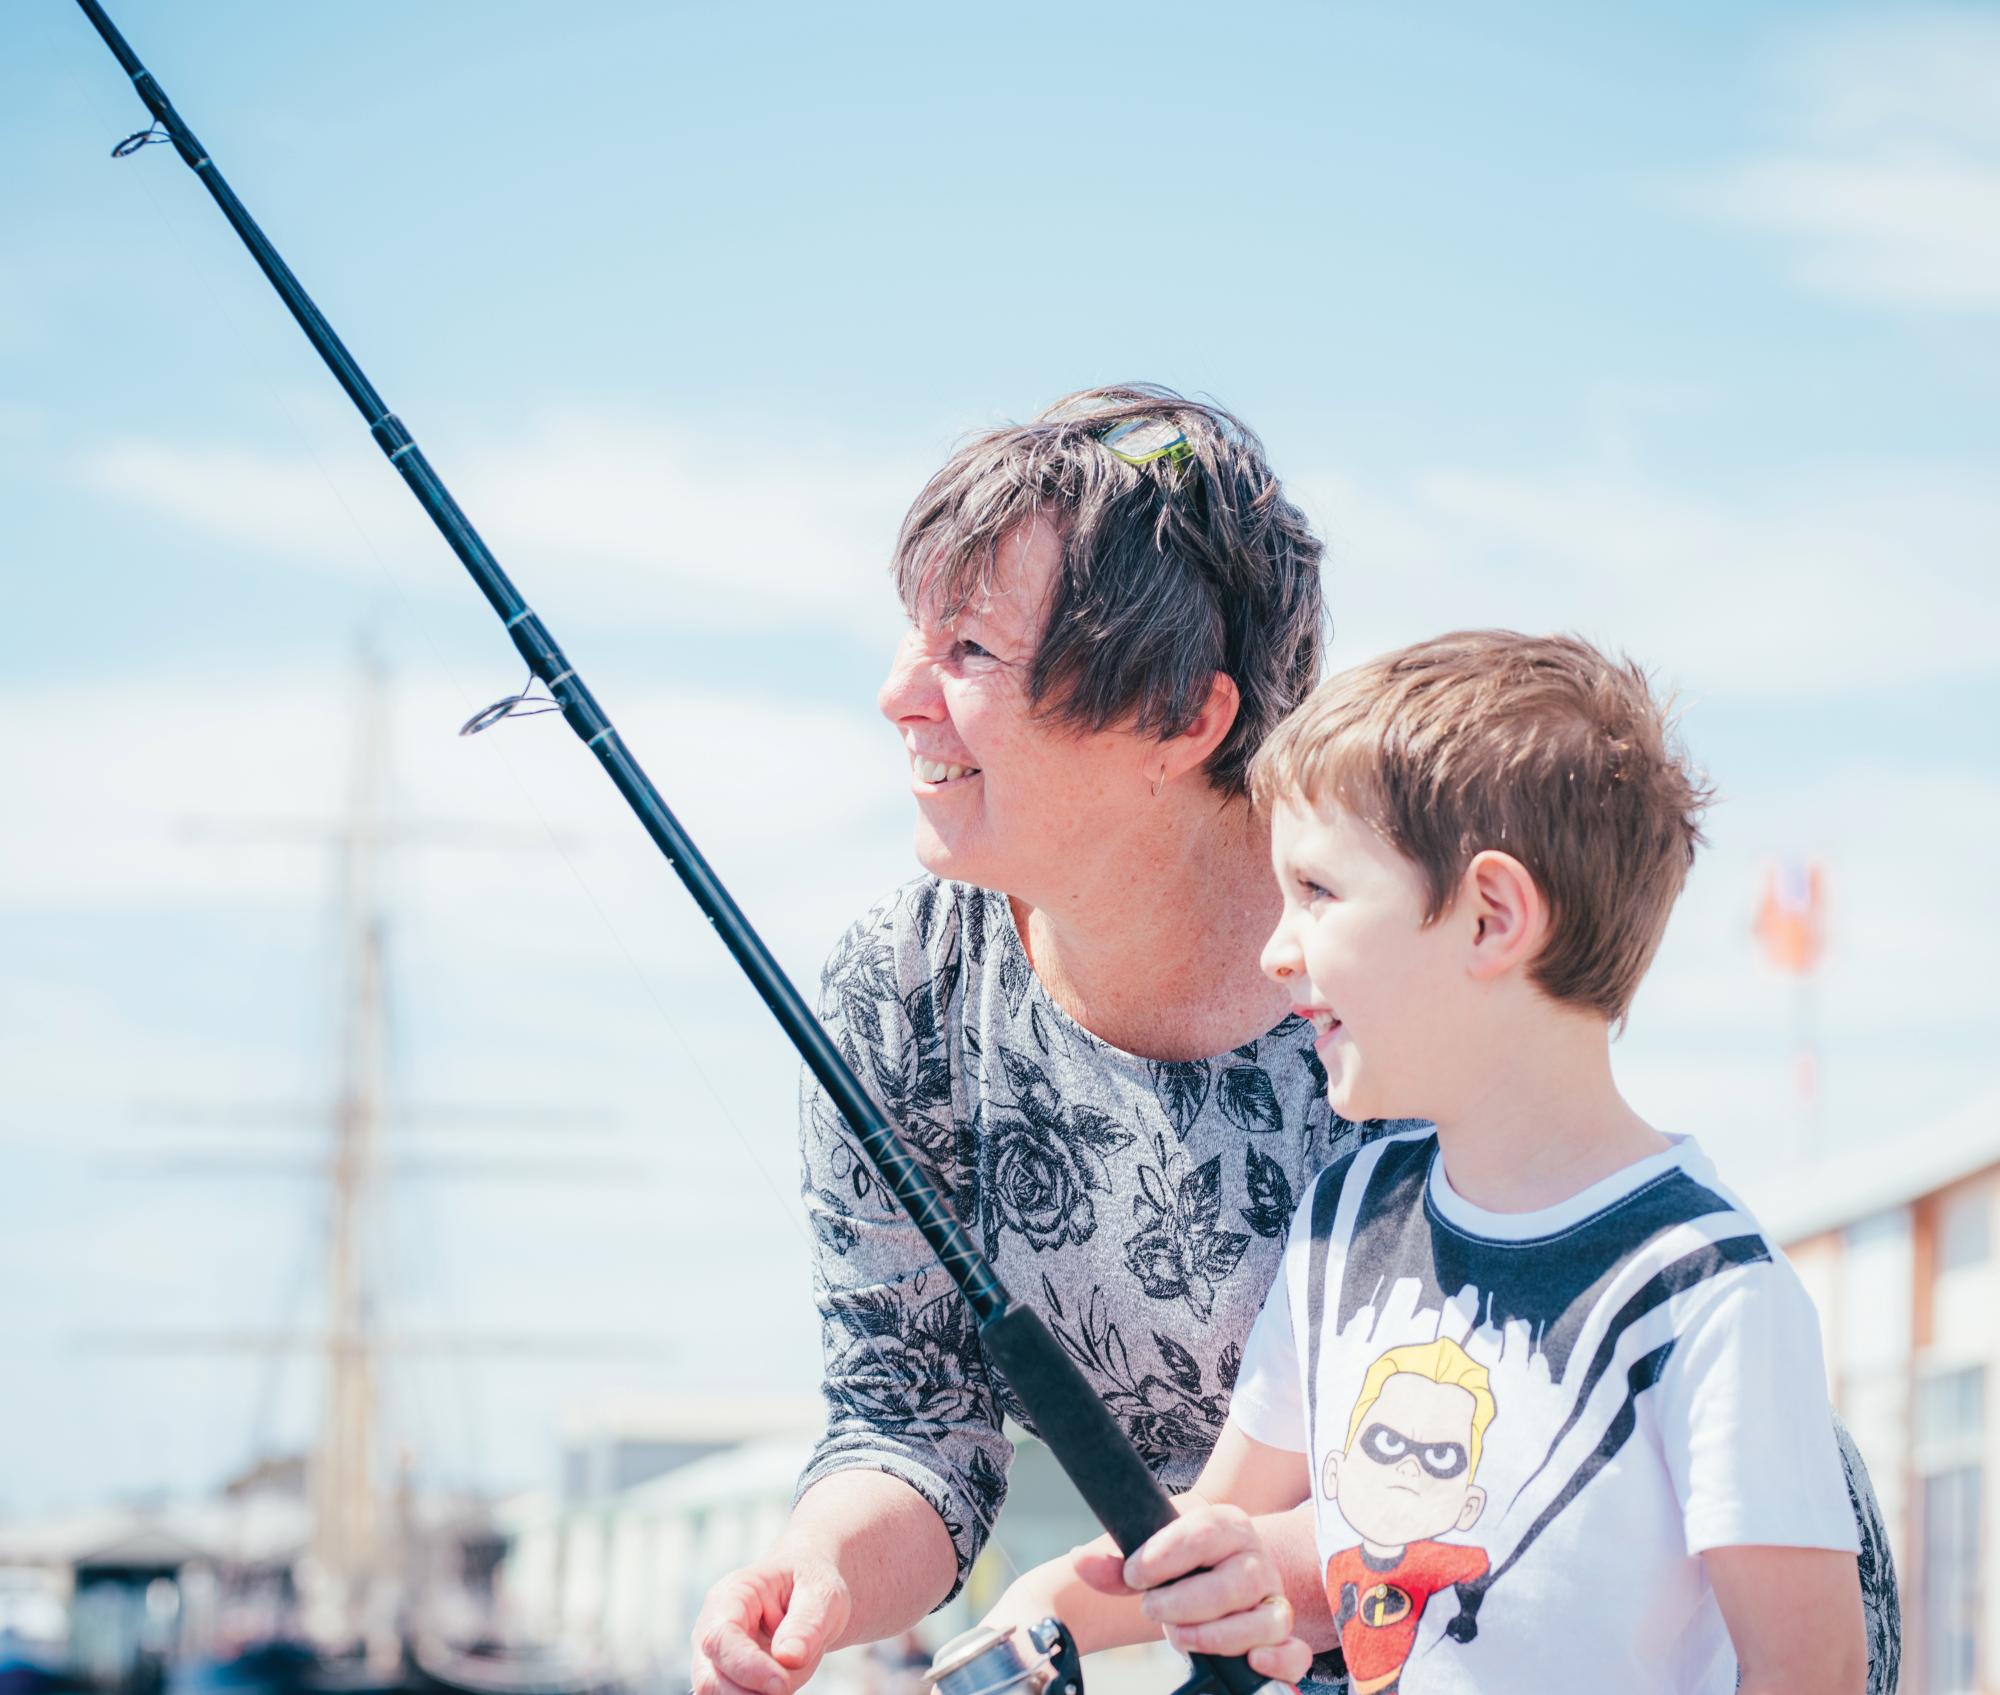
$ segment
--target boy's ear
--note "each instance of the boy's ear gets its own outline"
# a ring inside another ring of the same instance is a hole
[[[1529,962],[1540,952],[1548,930],[1549,912],[1545,898],[1528,870],[1512,855],[1495,850],[1484,850],[1473,857],[1463,877],[1460,899],[1465,916],[1471,923],[1469,970],[1476,979],[1491,981]]]
[[[1222,671],[1212,673],[1210,687],[1201,707],[1187,727],[1164,746],[1168,776],[1177,777],[1198,768],[1210,757],[1232,729],[1241,707],[1240,693],[1235,680]]]

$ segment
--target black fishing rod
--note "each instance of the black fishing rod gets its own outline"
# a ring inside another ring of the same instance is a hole
[[[129,77],[155,124],[113,150],[122,157],[163,133],[207,190],[499,618],[531,673],[614,783],[847,1122],[898,1200],[968,1300],[985,1350],[1094,1514],[1128,1555],[1176,1517],[1174,1508],[1132,1444],[1033,1309],[1015,1303],[906,1148],[656,789],[546,626],[520,595],[402,422],[394,415],[97,0],[77,3]],[[1005,1640],[939,1658],[940,1686],[988,1689],[1011,1678],[1004,1661],[1019,1648]],[[1242,1657],[1194,1655],[1194,1674],[1179,1694],[1252,1695],[1267,1683]],[[1060,1631],[1028,1632],[1040,1664],[1015,1663],[1016,1683],[1077,1682],[1072,1648]],[[473,720],[468,730],[499,721],[526,697],[510,696]]]

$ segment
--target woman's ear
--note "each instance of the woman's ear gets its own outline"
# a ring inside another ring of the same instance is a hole
[[[1495,850],[1483,850],[1472,858],[1462,879],[1460,901],[1465,918],[1471,919],[1469,970],[1476,979],[1491,981],[1531,961],[1541,950],[1550,920],[1547,903],[1529,871],[1514,856]]]
[[[1230,732],[1240,710],[1240,694],[1235,681],[1224,672],[1213,672],[1208,692],[1200,709],[1186,729],[1163,745],[1159,753],[1152,756],[1156,761],[1164,754],[1168,778],[1178,777],[1203,765]]]

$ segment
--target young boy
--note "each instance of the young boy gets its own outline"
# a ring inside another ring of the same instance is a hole
[[[1642,673],[1576,640],[1476,631],[1426,642],[1328,681],[1279,728],[1252,768],[1285,904],[1263,962],[1317,1028],[1331,1106],[1349,1119],[1422,1118],[1436,1128],[1383,1136],[1325,1170],[1297,1209],[1281,1272],[1248,1342],[1225,1431],[1181,1519],[1125,1562],[1098,1543],[1021,1579],[1000,1611],[1045,1604],[1091,1649],[1157,1633],[1184,1650],[1246,1653],[1268,1677],[1301,1678],[1310,1659],[1283,1594],[1283,1566],[1249,1516],[1310,1510],[1327,1604],[1354,1695],[1429,1695],[1429,1691],[1860,1695],[1866,1671],[1855,1530],[1831,1423],[1815,1316],[1803,1289],[1691,1140],[1650,1127],[1617,1093],[1608,1055],[1691,863],[1706,793],[1684,767]]]

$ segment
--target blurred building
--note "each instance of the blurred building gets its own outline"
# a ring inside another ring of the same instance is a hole
[[[637,1695],[663,1695],[687,1689],[690,1634],[702,1600],[713,1581],[771,1548],[787,1521],[799,1474],[822,1425],[814,1396],[798,1403],[627,1404],[599,1409],[571,1429],[564,1448],[563,1489],[522,1495],[502,1504],[496,1515],[506,1546],[497,1581],[503,1629],[513,1639],[561,1644],[572,1651],[600,1657]],[[981,1615],[1018,1573],[1096,1535],[1099,1528],[1044,1446],[1017,1430],[1008,1501],[987,1549],[958,1599],[901,1642],[831,1655],[812,1686],[826,1695],[894,1695],[916,1688],[911,1666]],[[1186,1673],[1163,1647],[1093,1655],[1086,1683],[1093,1695],[1151,1695],[1176,1686]]]
[[[636,1689],[686,1687],[687,1644],[695,1612],[710,1582],[774,1541],[789,1509],[793,1487],[818,1428],[817,1398],[675,1397],[671,1402],[634,1398],[597,1405],[571,1422],[565,1434],[559,1488],[522,1494],[500,1504],[496,1517],[504,1548],[496,1580],[501,1628],[512,1639],[563,1644],[600,1656]]]
[[[295,1596],[292,1574],[309,1541],[310,1517],[303,1504],[262,1495],[248,1499],[87,1508],[0,1523],[0,1589],[38,1599],[33,1637],[47,1664],[89,1690],[140,1691],[159,1687],[168,1664],[184,1655],[210,1653],[249,1617],[259,1624],[284,1620]]]
[[[1871,1144],[1818,1161],[1757,1208],[1768,1232],[1781,1243],[1819,1308],[1834,1399],[1867,1460],[1885,1515],[1903,1589],[1905,1695],[2000,1695],[2000,1451],[2000,1089],[1937,1123],[1919,1128],[1887,1126]]]

